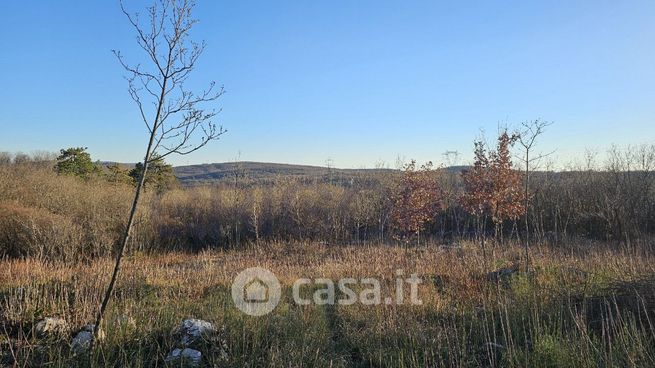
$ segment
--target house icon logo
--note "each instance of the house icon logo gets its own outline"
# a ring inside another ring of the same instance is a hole
[[[268,285],[262,280],[258,278],[253,279],[244,287],[244,300],[249,303],[264,303],[268,302],[269,298],[269,292]]]
[[[266,269],[256,267],[247,269],[238,274],[232,285],[232,296],[236,307],[243,312],[252,316],[263,316],[273,311],[280,301],[281,293],[281,289],[279,281],[273,273]]]

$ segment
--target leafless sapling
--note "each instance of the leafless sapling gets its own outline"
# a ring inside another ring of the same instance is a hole
[[[523,162],[524,166],[524,224],[526,233],[524,246],[525,254],[526,273],[529,266],[529,250],[530,244],[529,221],[529,212],[530,198],[529,194],[530,174],[534,164],[543,158],[550,155],[554,152],[532,156],[533,150],[535,147],[538,139],[552,123],[537,119],[538,120],[523,122],[515,135],[519,138],[517,140],[522,149],[522,156],[518,158]]]
[[[195,69],[198,60],[205,48],[205,42],[197,43],[190,39],[190,31],[197,22],[191,15],[195,4],[193,0],[157,0],[151,7],[147,8],[146,16],[141,18],[138,13],[130,13],[121,1],[120,6],[122,11],[135,31],[137,44],[145,53],[145,64],[129,64],[119,51],[113,51],[119,62],[127,73],[128,89],[130,96],[136,104],[141,118],[149,133],[149,137],[143,161],[143,172],[136,186],[134,198],[125,229],[118,247],[114,269],[96,318],[95,333],[97,337],[120,270],[121,262],[133,228],[135,216],[149,166],[154,158],[163,158],[173,154],[186,155],[199,149],[211,141],[219,138],[225,131],[213,123],[213,119],[219,111],[206,108],[207,104],[219,98],[224,92],[222,87],[218,88],[214,82],[209,83],[208,88],[199,92],[192,92],[186,85],[187,79]]]

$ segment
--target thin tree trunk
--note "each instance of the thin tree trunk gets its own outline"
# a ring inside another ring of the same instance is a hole
[[[529,221],[529,213],[528,215],[529,207],[529,180],[530,176],[529,169],[529,150],[526,150],[526,158],[525,162],[526,164],[525,171],[526,175],[525,180],[525,199],[524,218],[526,234],[525,245],[525,262],[526,272],[528,271],[529,265],[529,248],[530,244]]]
[[[486,217],[485,215],[483,219],[479,224],[481,240],[481,246],[483,253],[483,264],[484,270],[486,273],[487,269],[487,259],[486,246],[485,241],[486,237],[485,230]],[[478,217],[478,222],[479,220],[479,215]]]
[[[120,269],[125,250],[130,238],[139,201],[145,182],[151,156],[151,152],[155,139],[163,106],[167,83],[167,78],[164,78],[160,95],[156,114],[143,163],[143,172],[136,189],[134,198],[127,225],[120,244],[116,258],[115,264],[111,279],[106,291],[99,311],[96,318],[94,333],[94,340],[98,337],[104,315],[112,294]]]
[[[97,338],[103,318],[114,288],[127,244],[130,238],[139,201],[142,189],[143,189],[148,166],[148,153],[151,148],[149,144],[148,150],[144,164],[144,168],[143,173],[136,190],[134,199],[128,220],[127,226],[123,235],[120,247],[118,251],[112,276],[108,287],[105,293],[101,307],[97,315],[94,333]]]

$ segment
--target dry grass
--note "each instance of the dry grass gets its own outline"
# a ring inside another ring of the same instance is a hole
[[[646,249],[614,250],[606,247],[554,249],[534,248],[533,269],[529,274],[517,274],[498,283],[487,280],[487,271],[517,264],[522,250],[518,247],[496,248],[486,264],[477,246],[467,243],[451,248],[432,246],[405,249],[397,247],[335,247],[313,244],[271,244],[239,250],[203,252],[198,254],[172,253],[153,256],[135,254],[126,261],[107,323],[107,338],[91,361],[71,356],[66,339],[47,343],[29,334],[34,322],[45,316],[59,316],[79,327],[91,321],[112,264],[106,257],[86,264],[57,265],[35,260],[7,260],[0,263],[0,336],[0,353],[5,363],[15,359],[19,365],[85,366],[91,363],[113,366],[161,366],[173,343],[169,332],[185,317],[203,318],[224,327],[230,352],[228,362],[216,356],[205,356],[207,366],[233,366],[324,367],[357,366],[418,367],[429,366],[653,366],[655,362],[655,335],[652,321],[655,304],[654,266],[652,254]],[[354,278],[379,277],[384,290],[393,283],[396,269],[419,274],[424,282],[418,289],[424,305],[342,306],[296,306],[291,299],[290,285],[299,277]],[[228,289],[237,273],[253,266],[266,267],[278,276],[284,287],[282,302],[272,314],[261,318],[246,317],[234,308]]]
[[[30,163],[7,166],[0,165],[0,235],[0,256],[19,257],[26,256],[59,262],[75,262],[97,256],[105,256],[111,253],[119,232],[123,225],[133,195],[131,186],[111,184],[99,179],[84,181],[77,178],[57,175],[51,168]],[[140,218],[141,228],[146,223],[147,211],[142,211]],[[143,208],[148,208],[148,197]]]

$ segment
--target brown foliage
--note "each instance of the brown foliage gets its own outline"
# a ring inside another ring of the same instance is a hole
[[[439,210],[441,196],[439,187],[432,168],[432,163],[426,164],[417,169],[415,160],[404,166],[402,176],[394,194],[393,208],[391,215],[392,224],[396,230],[395,238],[399,240],[405,240],[414,235],[418,236],[427,223],[435,219],[437,211]]]
[[[462,173],[464,185],[464,192],[461,198],[462,205],[470,213],[479,217],[490,217],[495,224],[499,224],[508,219],[515,220],[525,212],[522,204],[525,197],[521,187],[522,181],[522,176],[520,172],[513,168],[510,149],[516,140],[516,136],[511,136],[505,131],[498,136],[496,151],[488,152],[483,141],[475,141],[475,160],[473,168]]]
[[[490,211],[489,205],[491,201],[493,187],[490,166],[490,162],[487,156],[486,148],[484,142],[480,141],[475,141],[475,159],[473,168],[462,172],[464,191],[460,201],[464,208],[470,213],[476,216],[482,216]]]
[[[338,185],[283,177],[265,184],[250,182],[238,186],[224,185],[178,189],[160,195],[150,190],[139,212],[131,248],[155,252],[171,249],[231,248],[241,246],[258,239],[262,242],[308,240],[333,244],[385,242],[391,240],[391,235],[408,240],[420,231],[421,238],[469,237],[478,217],[492,223],[493,218],[506,222],[521,213],[521,207],[512,206],[523,198],[518,186],[523,177],[511,167],[505,148],[489,153],[482,144],[477,144],[475,166],[462,175],[454,172],[416,168],[400,172],[390,170]],[[129,210],[133,187],[97,178],[86,180],[56,174],[52,169],[52,161],[32,162],[28,157],[19,161],[0,164],[0,206],[4,214],[0,234],[0,254],[13,257],[49,255],[52,261],[85,259],[111,254],[124,226],[124,216]],[[612,149],[606,165],[574,166],[563,172],[534,172],[532,179],[534,188],[530,211],[531,231],[536,241],[560,244],[577,237],[633,243],[655,232],[655,157],[654,146],[643,146],[624,150]]]
[[[505,130],[498,138],[497,149],[491,155],[491,175],[492,183],[491,210],[492,218],[495,223],[500,223],[506,219],[510,219],[515,220],[524,213],[524,208],[522,204],[524,199],[524,193],[521,188],[522,180],[522,175],[518,170],[514,169],[512,164],[510,148],[516,140],[516,136],[509,136]]]

